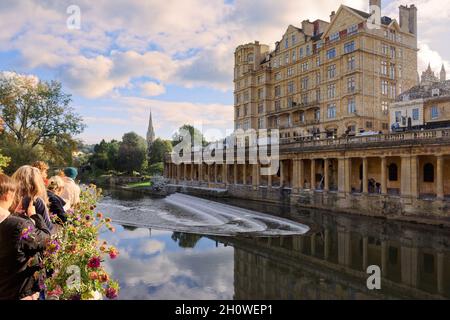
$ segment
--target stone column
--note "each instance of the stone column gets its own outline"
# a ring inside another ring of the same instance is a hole
[[[251,165],[252,169],[252,185],[254,189],[256,189],[258,185],[257,180],[258,171],[257,164],[253,164]]]
[[[351,242],[350,233],[345,231],[339,231],[338,229],[338,264],[342,266],[350,266],[351,262]]]
[[[198,179],[200,185],[203,180],[203,163],[199,163],[198,166]]]
[[[298,193],[299,189],[299,181],[298,176],[299,176],[298,172],[299,166],[299,160],[297,159],[293,159],[293,176],[291,180],[292,182],[292,189],[293,193]]]
[[[368,192],[368,158],[366,157],[364,157],[362,162],[363,166],[363,178],[362,176],[363,182],[363,188],[362,192],[365,194],[369,193]]]
[[[316,164],[315,159],[311,159],[311,190],[314,191],[316,190]]]
[[[280,160],[280,188],[282,188],[284,183],[284,161],[282,160]]]
[[[247,170],[246,163],[244,163],[243,166],[243,184],[246,185],[247,185]]]
[[[381,193],[385,195],[387,194],[387,158],[385,157],[381,157]]]
[[[388,242],[385,240],[384,239],[381,243],[381,263],[382,277],[386,278],[388,274],[387,266],[388,256]]]
[[[233,165],[234,183],[233,181],[234,185],[237,185],[237,174],[238,164],[235,162]]]
[[[363,238],[363,271],[365,272],[367,270],[368,264],[368,238],[369,237],[365,236]]]
[[[345,193],[346,191],[345,184],[346,178],[346,174],[345,170],[346,168],[346,162],[345,158],[338,158],[338,191],[342,193]]]
[[[324,233],[324,259],[327,260],[329,259],[330,253],[330,232],[327,228]]]
[[[272,187],[272,175],[268,175],[267,177],[268,189],[271,189]]]
[[[329,191],[329,164],[330,160],[327,158],[325,159],[324,160],[324,191],[327,192]]]
[[[408,156],[402,156],[401,159],[401,178],[400,176],[401,182],[401,196],[403,196],[407,197],[411,196],[411,156],[407,155]]]
[[[183,175],[183,180],[186,181],[187,181],[187,165],[185,162],[183,165],[184,169],[183,167],[184,170]]]
[[[299,159],[298,168],[298,175],[299,185],[299,189],[302,190],[304,189],[304,178],[305,180],[304,173],[304,161],[301,159]]]
[[[352,164],[351,166],[352,159],[350,158],[345,158],[345,171],[344,169],[345,175],[345,183],[344,188],[346,193],[351,193],[351,180]]]
[[[228,184],[228,165],[225,161],[222,166],[222,175],[223,179],[222,177],[223,182],[225,185],[226,187]]]
[[[444,158],[441,154],[436,157],[436,194],[438,199],[443,200],[444,198],[444,181],[443,177],[444,171]]]
[[[401,273],[402,283],[410,286],[414,288],[417,286],[418,280],[418,248],[411,248],[402,246],[400,251],[401,253]]]
[[[445,253],[439,252],[437,254],[437,290],[439,294],[444,294],[445,290],[444,285],[445,285],[444,280],[444,254]]]
[[[415,198],[419,198],[419,164],[418,157],[414,154],[411,158],[410,162],[411,168],[410,176],[411,182],[411,196]]]
[[[181,178],[181,164],[177,165],[176,166],[176,182],[178,185]]]
[[[208,187],[210,186],[211,180],[211,165],[209,164],[207,164],[207,179]]]
[[[217,163],[215,163],[213,164],[214,168],[214,182],[217,183],[218,181],[218,167]]]
[[[316,234],[312,234],[314,235],[311,235],[310,239],[311,245],[311,256],[315,256],[316,252]]]

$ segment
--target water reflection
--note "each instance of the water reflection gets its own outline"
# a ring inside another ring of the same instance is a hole
[[[117,227],[117,234],[104,234],[108,239],[119,247],[121,254],[118,260],[108,263],[113,275],[120,280],[122,288],[121,298],[128,299],[355,299],[450,298],[450,256],[449,247],[450,233],[447,229],[352,216],[294,209],[257,203],[225,200],[229,203],[264,212],[283,216],[310,226],[311,230],[307,235],[264,238],[253,238],[202,236],[176,232],[161,231],[132,227]],[[366,286],[367,275],[365,271],[368,265],[379,265],[382,270],[382,291],[369,291]],[[120,202],[125,208],[149,199],[129,199],[125,196],[117,196],[105,201],[104,211],[108,212],[108,201]]]

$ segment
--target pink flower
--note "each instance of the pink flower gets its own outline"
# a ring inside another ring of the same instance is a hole
[[[109,252],[110,259],[115,259],[118,255],[119,254],[117,250],[115,248],[111,248]]]
[[[105,290],[105,294],[108,299],[113,299],[117,298],[118,294],[117,295],[117,290],[115,288],[109,287]]]
[[[34,229],[33,226],[29,226],[29,227],[23,229],[21,233],[20,239],[22,240],[26,240],[29,239],[30,235],[30,234],[33,230]]]
[[[54,290],[48,291],[47,294],[49,296],[56,296],[58,297],[63,294],[63,292],[60,286],[56,286]]]
[[[92,269],[98,269],[100,266],[101,262],[100,257],[93,257],[89,260],[88,265],[88,267]]]

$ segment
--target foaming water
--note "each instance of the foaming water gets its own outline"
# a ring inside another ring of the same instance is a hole
[[[129,206],[115,203],[114,199],[107,198],[102,201],[100,208],[104,207],[115,222],[123,224],[190,233],[209,235],[230,236],[243,235],[263,237],[270,236],[302,235],[309,231],[309,227],[305,225],[286,219],[269,215],[259,212],[183,194],[174,194],[164,199],[145,199],[137,202],[130,201]]]

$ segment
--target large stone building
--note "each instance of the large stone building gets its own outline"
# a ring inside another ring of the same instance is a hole
[[[307,207],[434,223],[448,223],[450,191],[450,129],[442,128],[438,129],[389,133],[389,106],[396,101],[397,96],[405,98],[418,83],[417,60],[417,7],[400,6],[400,21],[382,16],[379,29],[368,22],[369,14],[344,6],[331,16],[330,22],[318,20],[313,22],[303,21],[301,29],[290,26],[274,50],[257,42],[237,47],[235,55],[235,129],[275,128],[280,130],[279,171],[270,175],[262,174],[263,163],[250,160],[239,145],[234,152],[236,157],[224,163],[220,158],[210,162],[195,151],[190,160],[175,164],[171,156],[166,157],[165,174],[178,190],[186,192],[205,192],[205,186],[213,193],[222,190],[231,196],[248,199],[288,203]],[[439,79],[427,71],[423,78],[427,87],[439,86]],[[439,100],[440,115],[448,115],[450,107],[447,102],[440,103],[439,97],[432,97]],[[370,0],[371,4],[379,5],[380,1]],[[424,103],[424,113],[431,114]],[[445,70],[441,71],[441,79],[445,78]]]
[[[397,95],[417,84],[417,9],[414,5],[400,7],[400,20],[382,16],[380,26],[367,25],[370,14],[342,5],[337,12],[332,12],[328,22],[320,20],[306,20],[301,23],[301,28],[290,25],[272,52],[267,45],[256,42],[237,47],[235,54],[234,82],[235,86],[235,129],[280,128],[282,138],[302,137],[320,133],[324,136],[342,135],[347,129],[358,132],[362,130],[387,132],[389,128],[388,105],[395,100]],[[371,4],[380,4],[380,1],[371,1]]]

